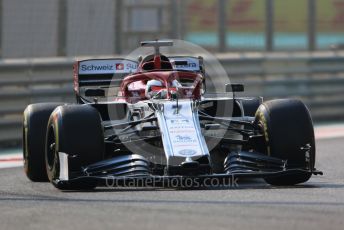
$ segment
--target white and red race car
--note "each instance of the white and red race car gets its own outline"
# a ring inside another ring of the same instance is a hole
[[[51,103],[30,104],[24,112],[23,125],[23,142],[24,164],[26,175],[33,181],[51,181],[58,189],[88,189],[111,184],[124,185],[128,182],[136,182],[141,181],[144,186],[159,186],[168,184],[173,180],[177,180],[180,187],[187,182],[190,186],[203,185],[208,178],[225,179],[229,178],[252,177],[264,178],[267,183],[274,185],[292,185],[305,182],[314,174],[322,174],[314,168],[315,160],[315,146],[313,126],[309,111],[301,101],[293,99],[285,99],[262,102],[261,98],[248,98],[231,96],[223,97],[207,97],[205,85],[207,77],[202,58],[181,56],[167,57],[160,53],[160,46],[172,46],[172,41],[151,41],[142,43],[143,46],[153,47],[155,52],[137,61],[120,58],[106,59],[96,59],[77,61],[74,67],[74,82],[77,104]],[[243,84],[229,84],[225,86],[227,92],[243,91]]]

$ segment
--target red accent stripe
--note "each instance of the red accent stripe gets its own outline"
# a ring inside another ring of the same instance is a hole
[[[6,162],[17,161],[21,161],[24,159],[22,158],[18,158],[20,157],[16,158],[12,158],[4,159],[0,159],[0,162]]]
[[[167,88],[160,86],[152,86],[151,89],[153,91],[158,91],[163,89],[167,89]],[[172,91],[176,91],[176,88],[174,87],[170,87],[169,90]]]

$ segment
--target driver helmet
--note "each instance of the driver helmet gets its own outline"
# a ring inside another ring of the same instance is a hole
[[[155,86],[158,87],[162,87],[162,83],[160,81],[156,80],[152,79],[154,80],[149,80],[146,85],[145,94],[146,98],[150,99],[158,94],[159,91],[153,91],[153,87]]]
[[[163,83],[157,80],[153,79],[154,80],[149,80],[146,85],[145,94],[146,98],[150,99],[156,96],[158,96],[159,99],[165,99],[167,96],[167,90],[165,89],[157,90],[153,90],[154,86],[159,87],[163,87]],[[172,87],[173,87],[177,88],[182,86],[177,80],[173,80],[172,83]],[[161,95],[158,95],[159,94]]]

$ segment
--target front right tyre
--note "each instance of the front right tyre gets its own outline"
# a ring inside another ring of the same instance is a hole
[[[24,165],[24,170],[26,175],[31,181],[36,182],[43,182],[48,181],[47,175],[45,167],[45,140],[47,125],[50,115],[57,106],[61,105],[61,103],[38,103],[34,104],[28,105],[24,111],[23,117],[22,138],[22,142]]]

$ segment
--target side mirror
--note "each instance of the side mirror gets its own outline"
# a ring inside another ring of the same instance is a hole
[[[105,97],[105,90],[103,89],[85,89],[85,96],[90,97]]]
[[[243,92],[244,90],[244,85],[242,84],[226,84],[225,87],[225,91],[228,92]]]

